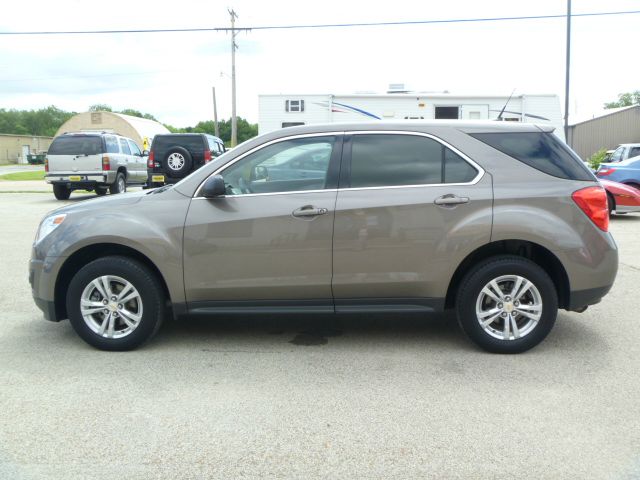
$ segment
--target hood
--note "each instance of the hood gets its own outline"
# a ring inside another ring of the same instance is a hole
[[[70,213],[103,208],[108,208],[126,205],[132,205],[138,203],[144,197],[149,194],[152,190],[143,190],[139,192],[128,193],[113,195],[109,195],[102,197],[97,197],[93,199],[80,201],[74,204],[64,206],[56,209],[48,213],[47,215],[53,214]]]

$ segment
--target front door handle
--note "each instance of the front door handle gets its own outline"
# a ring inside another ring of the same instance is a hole
[[[453,194],[448,194],[437,198],[433,201],[436,205],[445,206],[453,206],[461,204],[469,203],[469,197],[459,197]]]
[[[295,217],[313,217],[329,213],[327,208],[321,208],[310,205],[306,205],[293,211],[292,214]]]

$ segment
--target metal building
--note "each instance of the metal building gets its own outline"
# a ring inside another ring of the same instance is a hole
[[[48,149],[53,137],[25,135],[5,134],[0,134],[0,164],[17,163],[27,163],[26,155],[33,154],[45,153]]]
[[[567,142],[582,159],[586,160],[592,155],[602,149],[611,150],[623,143],[640,143],[640,104],[611,110],[600,116],[574,124],[569,127]]]
[[[158,134],[170,133],[168,129],[161,123],[151,120],[117,113],[102,111],[96,112],[86,112],[75,115],[62,125],[57,132],[56,136],[66,132],[93,131],[101,130],[110,131],[134,140],[142,150],[148,149],[153,137]]]

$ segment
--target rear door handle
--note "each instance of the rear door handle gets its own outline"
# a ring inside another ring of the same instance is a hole
[[[447,206],[453,206],[461,204],[465,204],[469,202],[469,197],[459,197],[453,194],[448,194],[437,198],[433,201],[436,205]]]
[[[313,217],[329,213],[327,208],[321,208],[310,205],[306,205],[295,210],[291,213],[295,217]]]

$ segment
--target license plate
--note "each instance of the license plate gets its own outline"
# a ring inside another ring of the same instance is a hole
[[[153,175],[152,178],[152,182],[164,182],[164,176],[162,175]]]
[[[81,181],[82,179],[82,177],[80,176],[70,176],[69,179],[71,181]]]

